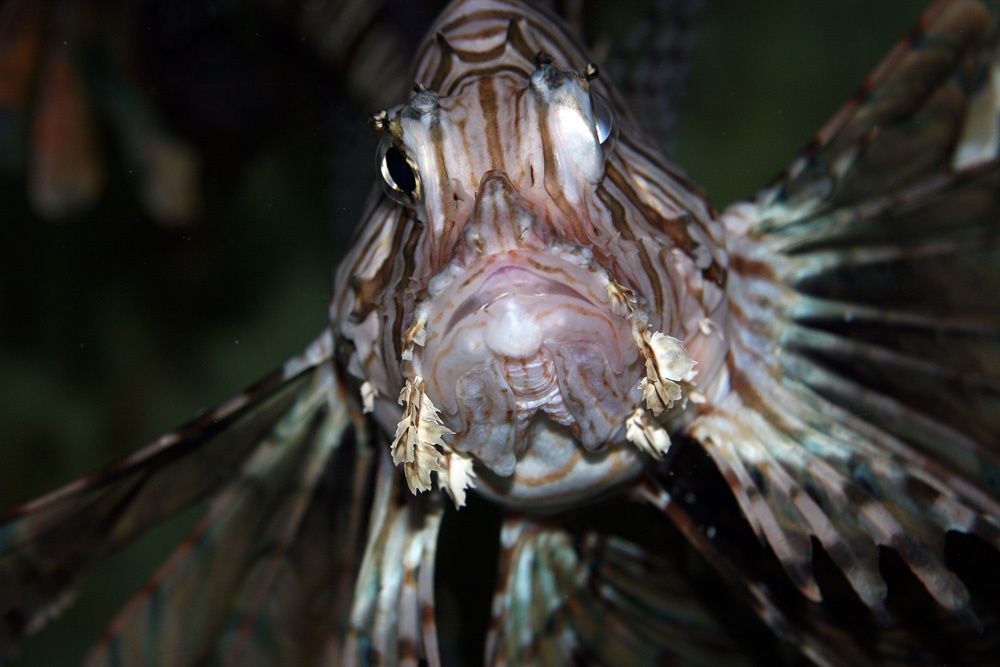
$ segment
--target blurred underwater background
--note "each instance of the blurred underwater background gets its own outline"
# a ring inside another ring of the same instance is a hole
[[[382,89],[359,92],[349,70],[365,64],[365,43],[346,50],[336,38],[325,39],[293,3],[278,0],[61,2],[45,6],[8,0],[0,4],[0,444],[0,509],[11,508],[124,455],[247,385],[304,347],[323,324],[332,269],[351,234],[373,183],[376,138],[365,121]],[[849,95],[927,5],[923,1],[708,0],[701,18],[673,157],[720,207],[751,193],[772,178]],[[137,589],[193,521],[197,508],[161,527],[99,569],[81,592],[81,601],[27,644],[20,665],[72,665],[95,639],[117,608]],[[437,5],[388,2],[386,11],[398,11],[395,46],[382,56],[403,69]],[[627,33],[643,3],[605,3],[588,22],[613,35]]]

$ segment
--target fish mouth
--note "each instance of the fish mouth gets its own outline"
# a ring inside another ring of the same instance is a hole
[[[487,309],[501,299],[514,295],[540,298],[558,295],[588,303],[588,298],[565,283],[539,275],[524,267],[507,263],[492,271],[485,279],[479,290],[470,296],[456,308],[446,327],[450,329],[463,319],[474,313]]]
[[[611,442],[624,440],[623,425],[641,397],[635,385],[642,372],[642,363],[632,338],[632,323],[613,312],[605,273],[585,256],[521,249],[484,257],[453,278],[425,302],[426,330],[422,348],[415,350],[412,360],[415,372],[426,380],[426,394],[440,411],[442,420],[454,433],[447,444],[457,451],[475,456],[494,473],[503,476],[512,474],[519,458],[530,446],[535,432],[544,427],[550,434],[554,427],[589,451],[598,451]]]

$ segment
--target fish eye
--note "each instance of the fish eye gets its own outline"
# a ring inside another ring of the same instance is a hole
[[[613,147],[616,133],[613,110],[607,100],[602,96],[593,92],[591,95],[591,103],[593,111],[594,125],[598,140],[606,156]]]
[[[382,180],[384,190],[394,201],[412,207],[419,197],[420,184],[419,173],[410,158],[388,138],[380,144],[377,155],[378,167]]]

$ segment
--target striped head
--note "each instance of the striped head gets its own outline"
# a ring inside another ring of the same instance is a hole
[[[672,254],[671,224],[689,247],[691,219],[708,219],[699,198],[685,195],[682,184],[627,141],[616,147],[620,123],[632,121],[556,18],[514,2],[457,2],[445,11],[417,59],[417,85],[409,102],[373,115],[372,124],[383,136],[377,158],[378,175],[386,195],[373,209],[341,276],[346,286],[333,307],[352,373],[362,380],[365,404],[394,438],[392,452],[414,492],[431,488],[431,472],[460,504],[475,465],[487,493],[508,502],[531,506],[562,504],[598,493],[635,475],[647,454],[661,455],[670,441],[659,421],[674,413],[694,375],[695,361],[685,344],[705,314],[703,289],[694,296],[681,287],[702,276],[687,246]],[[646,185],[635,185],[633,171],[619,150],[653,170]],[[642,200],[675,183],[682,196]]]

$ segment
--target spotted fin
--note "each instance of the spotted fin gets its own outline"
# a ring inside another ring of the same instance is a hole
[[[138,614],[137,608],[154,609],[160,621],[137,630],[144,639],[155,628],[176,628],[177,617],[189,613],[187,608],[170,607],[172,574],[203,555],[204,572],[208,572],[212,558],[224,553],[234,566],[240,550],[228,540],[260,538],[247,548],[264,544],[284,548],[302,516],[304,500],[324,469],[323,459],[340,439],[349,422],[345,408],[340,402],[329,360],[329,334],[325,334],[305,352],[250,389],[113,466],[15,510],[0,523],[0,660],[12,656],[18,638],[43,626],[70,598],[83,573],[148,529],[224,488],[195,534],[134,605],[109,635],[108,646],[128,643],[123,631]],[[171,640],[162,636],[143,644],[144,650],[155,650]],[[253,525],[242,535],[234,527],[249,523]],[[127,662],[138,657],[118,656]]]
[[[561,665],[570,664],[625,665],[684,664],[689,665],[750,664],[731,634],[718,623],[700,591],[673,562],[623,537],[590,530],[578,535],[561,527],[521,518],[507,518],[501,533],[501,569],[493,604],[493,617],[487,642],[486,665]]]
[[[1000,61],[1000,6],[994,2],[946,0],[933,4],[914,31],[877,67],[858,94],[824,127],[804,153],[754,203],[734,205],[723,214],[730,240],[727,285],[733,308],[729,334],[728,392],[705,405],[689,432],[714,458],[756,534],[774,550],[789,576],[808,599],[823,597],[813,572],[812,538],[819,542],[865,604],[880,612],[887,589],[879,569],[879,546],[893,548],[941,607],[976,624],[965,584],[945,565],[944,542],[947,531],[971,532],[1000,549],[1000,313],[996,294],[1000,293]]]

